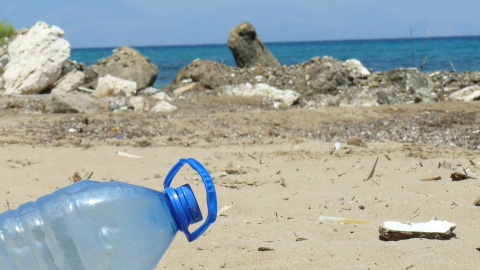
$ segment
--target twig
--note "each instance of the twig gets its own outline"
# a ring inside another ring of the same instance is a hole
[[[410,41],[411,45],[412,61],[413,67],[416,67],[415,55],[414,52],[413,37],[412,30],[412,26],[410,26]]]
[[[456,73],[456,69],[455,69],[454,65],[450,59],[449,62],[452,68],[454,73]]]
[[[369,175],[365,181],[366,181],[370,180],[373,176],[374,175],[376,166],[379,158],[377,157],[373,167]]]

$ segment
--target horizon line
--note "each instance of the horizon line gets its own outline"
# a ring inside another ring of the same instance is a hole
[[[421,37],[401,37],[379,38],[368,38],[346,39],[341,39],[319,40],[309,40],[287,41],[268,41],[262,42],[265,44],[279,44],[298,43],[321,42],[333,42],[356,41],[373,41],[396,40],[411,40],[409,39],[415,40],[451,38],[459,38],[480,37],[480,35],[457,35],[452,36],[443,36]],[[205,43],[203,44],[194,43],[190,44],[176,44],[154,45],[124,45],[124,44],[116,46],[82,47],[72,47],[71,50],[94,49],[113,49],[117,48],[121,46],[126,46],[134,48],[140,48],[163,47],[184,47],[207,46],[214,46],[227,45],[227,43]]]

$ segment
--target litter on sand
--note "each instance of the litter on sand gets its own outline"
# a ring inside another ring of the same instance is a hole
[[[432,219],[425,223],[402,223],[394,221],[385,221],[382,226],[379,227],[379,232],[383,240],[389,241],[393,241],[412,238],[442,239],[450,239],[453,235],[453,231],[456,226],[454,223]]]
[[[342,224],[362,224],[370,222],[372,220],[361,219],[357,219],[338,217],[324,216],[320,216],[319,219],[319,221],[331,221],[336,222]]]
[[[117,153],[118,155],[130,158],[135,158],[139,159],[143,157],[141,157],[136,155],[130,154],[123,152],[117,151]]]
[[[233,204],[231,205],[226,205],[224,206],[219,210],[218,211],[217,217],[222,215],[233,206]]]

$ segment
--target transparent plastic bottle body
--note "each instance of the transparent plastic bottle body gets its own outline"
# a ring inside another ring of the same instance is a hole
[[[40,198],[35,202],[31,202],[21,205],[17,210],[10,210],[0,215],[0,270],[77,270],[102,269],[125,270],[150,270],[156,266],[179,230],[165,194],[154,190],[120,182],[109,182],[103,183],[84,180]]]

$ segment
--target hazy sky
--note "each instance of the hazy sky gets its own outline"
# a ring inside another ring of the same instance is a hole
[[[4,19],[14,24],[17,28],[30,27],[37,21],[42,21],[59,26],[66,32],[65,37],[74,48],[85,47],[116,47],[120,45],[140,46],[145,45],[165,45],[226,43],[231,28],[244,21],[249,21],[254,25],[263,41],[288,41],[409,37],[411,26],[415,37],[422,37],[427,26],[429,36],[480,35],[479,0],[404,0],[400,1],[384,0],[278,0],[272,1],[250,0],[235,1],[227,0],[202,0],[198,1],[172,0],[47,0],[0,0],[0,19]]]

